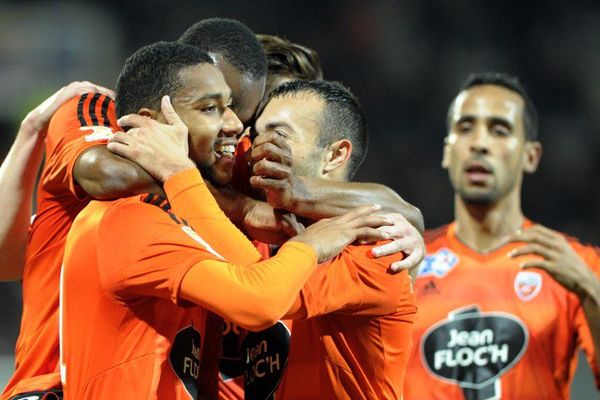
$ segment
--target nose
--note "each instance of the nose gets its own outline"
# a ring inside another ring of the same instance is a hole
[[[243,130],[243,124],[234,112],[228,107],[224,110],[223,116],[224,122],[222,130],[227,136],[235,136],[240,134]]]
[[[489,150],[489,134],[485,126],[478,126],[473,134],[470,146],[471,151],[476,153],[487,154]]]

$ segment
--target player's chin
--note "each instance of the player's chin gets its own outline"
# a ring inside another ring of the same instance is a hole
[[[227,157],[221,157],[215,161],[211,168],[212,172],[212,178],[215,183],[221,186],[228,185],[232,180],[235,162],[235,160],[231,158]]]

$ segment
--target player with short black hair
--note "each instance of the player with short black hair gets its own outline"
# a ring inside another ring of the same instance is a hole
[[[352,144],[352,152],[350,161],[347,166],[347,179],[351,179],[363,162],[368,150],[368,131],[366,114],[355,96],[346,88],[338,82],[322,81],[302,81],[298,80],[285,83],[276,88],[270,95],[270,99],[289,96],[301,96],[305,94],[312,94],[318,96],[325,104],[319,120],[320,124],[319,139],[317,146],[324,147],[341,139],[348,139]]]
[[[525,103],[523,115],[523,120],[525,132],[527,139],[531,141],[537,140],[538,132],[538,115],[536,107],[518,77],[504,73],[494,72],[486,72],[482,73],[476,73],[470,74],[462,85],[459,91],[461,92],[475,86],[486,85],[493,85],[503,87],[519,94]],[[453,111],[454,103],[453,101],[448,109],[447,120],[447,129],[450,130],[451,119]]]
[[[167,42],[159,42],[136,51],[132,56],[128,58],[117,80],[116,89],[117,96],[116,111],[118,117],[135,113],[143,107],[159,109],[162,97],[166,95],[171,95],[181,88],[182,83],[179,79],[177,72],[186,67],[202,63],[214,64],[211,58],[197,47],[185,45],[175,46]],[[147,79],[150,75],[154,79]]]
[[[597,248],[583,244],[573,238],[535,223],[526,218],[521,207],[522,184],[525,175],[536,171],[542,152],[541,142],[536,141],[537,119],[534,106],[516,77],[497,73],[473,74],[454,99],[450,108],[442,165],[447,170],[454,193],[454,222],[426,232],[427,255],[419,271],[414,288],[419,300],[419,313],[415,322],[414,346],[407,372],[406,400],[426,398],[465,399],[568,399],[580,347],[584,350],[598,382],[598,346],[600,342],[600,254]]]
[[[217,67],[221,70],[234,94],[232,108],[236,114],[246,126],[250,123],[264,94],[267,71],[266,59],[263,50],[254,33],[246,26],[237,20],[224,18],[212,18],[199,21],[186,30],[178,40],[179,42],[197,47],[209,54],[213,59]]]

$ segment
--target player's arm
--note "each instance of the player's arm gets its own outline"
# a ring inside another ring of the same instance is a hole
[[[76,182],[90,197],[103,200],[114,199],[128,196],[138,193],[148,193],[163,194],[162,189],[155,179],[136,163],[112,153],[103,145],[99,145],[87,149],[81,154],[75,163],[73,170],[73,175]]]
[[[25,261],[24,258],[32,208],[31,205],[36,176],[42,160],[44,151],[44,141],[47,131],[48,123],[55,111],[70,98],[86,92],[102,93],[114,97],[114,93],[108,89],[96,85],[89,82],[74,82],[62,88],[29,113],[22,122],[14,142],[0,169],[0,191],[4,197],[3,217],[0,223],[0,280],[14,280],[21,279]]]
[[[109,211],[100,223],[98,235],[99,272],[104,290],[118,301],[125,303],[158,297],[172,300],[177,303],[187,302],[202,306],[245,328],[259,330],[269,326],[280,318],[290,307],[303,284],[315,268],[318,261],[326,261],[334,256],[343,248],[356,239],[382,237],[382,232],[372,227],[386,224],[382,217],[371,215],[378,207],[364,206],[343,216],[318,222],[283,246],[279,254],[271,259],[246,266],[237,265],[225,261],[214,251],[213,244],[226,238],[202,238],[192,231],[175,216],[170,216],[158,207],[141,203],[134,203],[118,206]]]
[[[568,290],[576,294],[579,299],[587,321],[594,345],[596,370],[600,370],[600,280],[597,274],[600,269],[600,260],[597,254],[593,257],[588,257],[588,261],[584,260],[561,233],[539,225],[534,226],[511,235],[510,241],[524,242],[525,245],[512,251],[509,256],[513,258],[533,254],[541,257],[540,259],[521,263],[523,269],[538,268],[545,271],[560,284]],[[591,267],[595,261],[596,274]]]
[[[276,208],[284,209],[298,215],[312,220],[339,215],[361,204],[381,204],[383,212],[402,214],[406,219],[422,233],[424,229],[423,217],[419,209],[405,201],[393,190],[383,185],[372,183],[342,182],[294,175],[291,170],[292,153],[288,144],[278,135],[273,132],[258,136],[254,141],[251,156],[254,163],[251,184],[256,188],[267,190],[269,203]]]
[[[303,287],[293,306],[289,309],[284,318],[293,319],[305,319],[332,313],[371,317],[389,314],[396,311],[402,306],[413,302],[409,278],[404,274],[388,274],[389,263],[393,261],[390,256],[377,259],[371,255],[371,246],[352,246],[344,251],[337,257],[327,263],[319,266]]]

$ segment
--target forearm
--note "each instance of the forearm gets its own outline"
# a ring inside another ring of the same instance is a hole
[[[186,220],[200,237],[207,241],[213,249],[228,261],[241,265],[247,265],[259,261],[261,257],[257,250],[247,238],[227,217],[222,211],[203,180],[198,170],[190,169],[174,176],[165,183],[164,188],[170,203],[176,215]]]
[[[244,328],[255,330],[260,330],[271,326],[289,310],[302,286],[316,267],[317,258],[313,249],[304,244],[290,241],[282,247],[277,255],[270,259],[247,266],[241,266],[210,260],[202,261],[190,269],[181,283],[180,298],[201,305],[219,314],[228,320]]]
[[[42,160],[44,148],[44,142],[35,124],[26,118],[23,122],[12,146],[0,169],[0,193],[4,193],[5,199],[3,210],[3,217],[0,224],[0,280],[21,280],[25,259],[25,251],[31,215],[31,205],[36,176]]]
[[[91,197],[102,200],[109,200],[144,193],[164,194],[161,185],[139,165],[118,155],[112,153],[103,145],[99,145],[85,151],[76,162],[74,169],[75,179],[80,187]]]
[[[419,209],[408,203],[392,190],[383,185],[372,183],[361,183],[326,180],[317,178],[299,177],[299,182],[296,197],[287,208],[288,211],[300,216],[315,220],[323,218],[341,215],[358,206],[366,204],[380,204],[383,212],[393,212],[402,214],[406,219],[422,233],[424,229],[423,217]]]
[[[591,334],[594,346],[595,360],[597,368],[600,369],[600,280],[592,272],[590,278],[586,283],[586,286],[579,295],[580,300]]]

